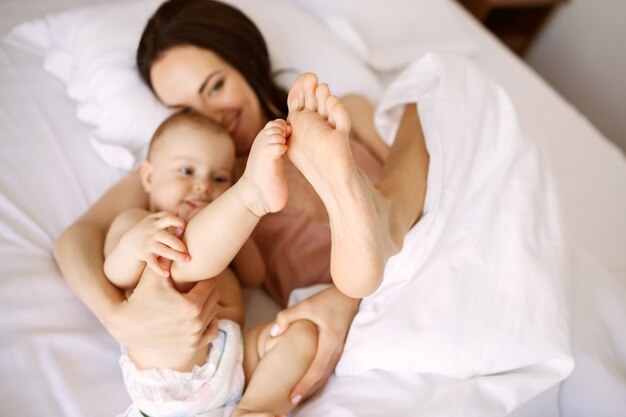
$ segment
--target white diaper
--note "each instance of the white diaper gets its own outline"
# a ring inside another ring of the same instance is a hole
[[[244,385],[243,362],[243,343],[240,326],[231,320],[219,320],[219,336],[212,344],[206,363],[201,366],[194,366],[191,372],[180,372],[169,369],[156,369],[140,370],[130,361],[124,348],[120,360],[120,364],[127,390],[133,401],[131,407],[119,417],[224,417],[229,416],[241,397]]]

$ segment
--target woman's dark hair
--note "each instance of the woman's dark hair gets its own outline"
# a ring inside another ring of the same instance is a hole
[[[214,52],[230,65],[240,72],[257,95],[262,111],[269,120],[287,115],[287,93],[274,83],[267,47],[262,35],[254,23],[239,10],[229,5],[214,0],[169,0],[162,4],[148,21],[140,40],[137,51],[137,66],[141,77],[154,93],[150,75],[152,66],[166,50],[176,46],[191,45]]]

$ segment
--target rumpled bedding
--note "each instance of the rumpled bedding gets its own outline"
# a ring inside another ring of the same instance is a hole
[[[462,390],[451,405],[446,398],[435,397],[421,408],[420,416],[467,415],[493,416],[506,414],[524,402],[564,379],[573,369],[566,303],[569,269],[567,246],[562,228],[561,214],[551,175],[506,92],[487,77],[467,59],[457,55],[428,53],[410,65],[388,88],[376,111],[376,125],[385,141],[392,143],[405,103],[417,103],[430,160],[425,207],[421,218],[406,236],[402,251],[388,261],[382,286],[372,295],[364,299],[348,336],[344,354],[336,370],[339,376],[358,375],[373,370],[440,375],[464,381]]]

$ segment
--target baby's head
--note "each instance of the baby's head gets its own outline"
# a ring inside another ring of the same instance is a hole
[[[225,130],[209,119],[195,113],[177,113],[164,121],[155,132],[150,145],[147,159],[142,165],[140,172],[144,189],[149,195],[150,211],[168,211],[176,214],[187,221],[200,210],[228,189],[233,183],[233,173],[235,162],[235,150],[233,141]]]

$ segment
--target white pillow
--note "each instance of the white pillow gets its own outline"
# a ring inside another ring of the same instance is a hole
[[[369,65],[378,70],[395,70],[403,67],[427,51],[451,52],[471,54],[478,50],[478,43],[471,38],[471,30],[468,30],[466,20],[459,16],[459,5],[453,0],[290,0],[310,11],[324,21],[328,27],[362,57]]]
[[[135,66],[135,52],[142,31],[148,19],[163,0],[136,0],[123,3],[107,4],[71,9],[21,24],[12,30],[5,38],[6,42],[30,51],[36,51],[44,55],[44,68],[66,84],[68,95],[78,102],[77,115],[79,119],[96,127],[90,139],[96,150],[105,161],[114,167],[128,170],[133,168],[144,158],[146,146],[155,129],[168,114],[168,110],[158,101],[140,79]],[[231,4],[239,8],[257,24],[267,42],[274,69],[294,68],[296,72],[283,74],[277,82],[287,89],[300,71],[315,71],[321,80],[328,83],[335,94],[360,93],[375,103],[382,94],[381,84],[374,74],[351,49],[342,43],[317,19],[297,6],[283,0],[226,0]]]

